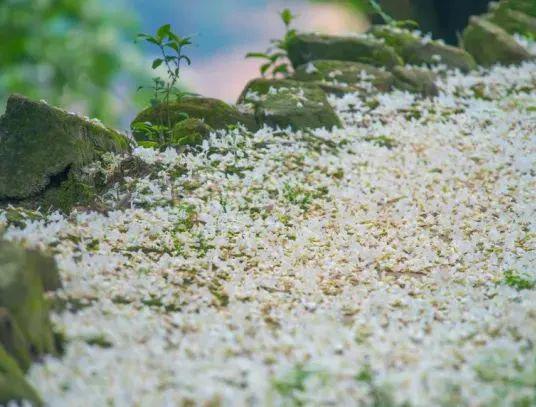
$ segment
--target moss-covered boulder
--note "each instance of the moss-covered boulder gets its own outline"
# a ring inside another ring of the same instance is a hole
[[[373,37],[364,35],[346,36],[335,36],[312,33],[297,34],[288,44],[288,56],[295,68],[315,60],[333,60],[359,62],[376,66],[382,66],[390,68],[403,63],[401,59],[394,50],[381,41]]]
[[[434,96],[438,94],[438,88],[435,83],[437,78],[435,74],[429,70],[410,66],[406,66],[404,67],[395,67],[392,72],[395,78],[395,87],[399,89],[414,93],[419,93],[425,96]]]
[[[415,33],[403,28],[387,25],[376,25],[371,28],[370,33],[379,39],[382,39],[400,55],[406,64],[415,65],[423,65],[432,66],[441,64],[454,69],[459,69],[465,73],[477,67],[472,56],[462,49],[424,38]]]
[[[175,147],[188,146],[194,146],[202,144],[203,140],[207,139],[214,130],[203,121],[203,120],[195,118],[188,118],[176,124],[172,130],[171,141],[171,145]]]
[[[325,93],[321,88],[313,84],[286,79],[267,79],[261,78],[249,82],[239,99],[239,103],[252,106],[259,126],[267,125],[273,127],[286,128],[290,127],[294,130],[341,127],[341,123],[328,101]]]
[[[131,124],[149,122],[156,125],[163,125],[171,129],[178,123],[188,118],[193,118],[203,120],[205,124],[216,130],[225,129],[231,125],[242,125],[252,131],[257,130],[257,125],[253,116],[240,112],[237,108],[217,99],[201,97],[187,97],[178,101],[172,102],[168,105],[163,103],[146,109],[139,113]],[[144,135],[134,131],[135,137],[143,139]]]
[[[38,406],[42,405],[42,402],[39,396],[29,383],[26,380],[16,361],[9,355],[0,343],[0,405],[6,405],[11,402],[20,402],[25,401],[30,403],[31,405]]]
[[[371,65],[355,62],[331,60],[316,60],[296,68],[293,78],[300,81],[317,82],[332,85],[338,85],[342,87],[349,86],[357,91],[361,90],[366,92],[373,90],[384,92],[391,90],[394,84],[394,78],[392,74],[383,69]]]
[[[32,101],[22,96],[14,95],[8,99],[6,112],[0,119],[0,200],[12,199],[17,200],[34,197],[44,192],[57,178],[61,178],[72,169],[79,168],[93,161],[106,152],[126,152],[129,148],[128,139],[119,133],[105,127],[100,123],[86,119],[51,106],[43,102]]]
[[[484,16],[489,21],[499,26],[509,33],[511,34],[518,33],[527,36],[536,36],[536,16],[532,16],[520,11],[511,8],[508,1],[504,2],[496,3],[490,7],[490,13]]]
[[[505,7],[510,8],[508,9],[519,11],[533,17],[536,17],[536,1],[532,0],[501,0],[501,4]]]
[[[54,290],[61,286],[57,269],[53,259],[33,250],[27,250],[16,244],[0,240],[0,406],[12,401],[18,402],[27,401],[34,405],[42,405],[41,400],[35,391],[26,381],[23,374],[29,367],[33,360],[45,354],[58,354],[57,341],[53,332],[49,316],[49,306],[44,294],[48,290]]]
[[[57,351],[56,344],[49,316],[49,306],[44,295],[45,285],[52,286],[58,286],[50,270],[43,269],[35,252],[26,250],[20,246],[0,240],[0,307],[6,309],[9,313],[9,320],[15,321],[17,326],[13,333],[13,338],[23,335],[25,340],[29,355],[33,358],[49,353],[54,355]]]
[[[15,359],[22,371],[26,371],[30,366],[31,362],[30,347],[17,322],[6,307],[0,307],[0,346],[3,346],[8,354]]]
[[[503,29],[495,24],[478,17],[472,17],[468,26],[463,33],[463,45],[466,50],[473,55],[477,62],[484,66],[490,66],[494,64],[501,64],[505,65],[518,64],[522,62],[533,58],[527,50],[516,42],[514,38]]]

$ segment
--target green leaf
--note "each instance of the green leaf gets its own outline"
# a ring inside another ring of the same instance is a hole
[[[191,39],[188,37],[187,37],[180,39],[178,42],[179,46],[184,47],[182,46],[190,45],[192,44]]]
[[[246,58],[255,58],[270,59],[270,55],[260,52],[249,52],[246,54]]]
[[[191,65],[191,59],[188,57],[184,55],[181,55],[178,59],[179,63],[181,60],[185,60],[188,65]]]
[[[272,65],[272,64],[273,63],[269,62],[262,65],[261,64],[260,71],[261,75],[264,76],[269,69]]]
[[[162,25],[157,31],[157,37],[161,39],[163,39],[168,36],[171,30],[171,25],[169,24],[164,24],[166,25]]]
[[[157,59],[155,59],[152,64],[152,69],[156,69],[163,63],[163,59],[159,58]]]
[[[289,72],[287,64],[282,64],[277,66],[273,69],[272,74],[274,75],[278,73],[285,74],[283,75],[288,75]]]
[[[413,20],[401,20],[393,23],[396,27],[409,30],[418,30],[419,28],[419,23]]]
[[[380,5],[376,0],[369,0],[369,3],[375,13],[382,17],[383,20],[388,24],[392,24],[396,21],[393,18],[386,13],[384,11]]]
[[[173,41],[171,41],[166,43],[163,45],[174,50],[177,52],[179,51],[179,45],[175,42]]]
[[[280,12],[280,14],[281,18],[286,27],[290,26],[291,22],[295,19],[295,17],[290,10],[290,9],[287,8]]]
[[[151,38],[153,37],[149,35],[144,33],[138,33],[136,37],[136,41],[141,40],[146,40],[147,38]]]

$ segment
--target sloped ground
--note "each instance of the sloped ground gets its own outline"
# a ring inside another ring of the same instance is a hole
[[[536,63],[527,63],[519,67],[497,68],[470,75],[450,74],[440,86],[441,96],[427,100],[401,92],[372,96],[363,101],[352,95],[330,100],[347,125],[346,129],[305,134],[264,129],[252,135],[238,130],[214,136],[200,154],[177,155],[172,149],[162,153],[140,148],[134,154],[152,166],[147,177],[130,179],[110,192],[106,199],[132,207],[105,214],[79,211],[65,217],[55,213],[22,229],[10,226],[5,237],[35,246],[54,247],[65,287],[55,300],[68,308],[52,315],[67,339],[65,356],[32,366],[29,378],[50,406],[95,405],[176,405],[187,401],[231,405],[412,405],[531,405],[536,402],[536,289],[536,201]],[[121,159],[110,156],[106,168],[92,168],[111,175]]]

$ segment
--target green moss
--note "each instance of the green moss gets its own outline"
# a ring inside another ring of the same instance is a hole
[[[105,152],[123,152],[128,150],[128,141],[124,136],[99,124],[94,123],[41,102],[37,102],[15,95],[8,99],[6,112],[0,119],[0,199],[22,199],[35,196],[43,192],[48,186],[52,178],[72,168],[79,168],[91,162]]]
[[[481,18],[472,17],[469,25],[465,30],[463,34],[463,44],[465,49],[472,54],[477,62],[484,66],[490,66],[494,64],[502,64],[504,65],[517,64],[533,58],[528,51],[518,44],[513,37],[508,34],[505,30],[494,24]]]
[[[362,36],[333,36],[318,34],[307,34],[305,33],[294,36],[288,45],[288,56],[295,68],[315,60],[335,60],[360,62],[376,66],[384,66],[390,68],[397,65],[401,65],[402,61],[393,49],[381,41],[373,38]]]
[[[384,147],[390,149],[391,149],[397,146],[397,143],[393,138],[383,135],[382,136],[378,136],[374,137],[374,136],[365,137],[364,141],[370,142],[380,147]]]
[[[341,123],[329,103],[323,90],[314,84],[288,80],[265,79],[260,78],[249,82],[238,100],[243,103],[252,103],[255,107],[255,116],[259,125],[284,128],[290,127],[295,130],[300,129],[326,127],[324,128],[340,127]]]
[[[189,118],[178,123],[173,127],[171,139],[171,145],[176,147],[183,146],[194,146],[202,144],[203,140],[207,139],[214,130],[203,121],[203,120],[195,118]]]
[[[279,79],[257,78],[248,82],[238,99],[238,104],[245,103],[251,103],[255,104],[261,102],[252,95],[259,96],[268,94],[271,89],[280,90],[278,89],[285,88],[314,87],[314,85],[303,83],[303,84],[295,80],[287,79]]]
[[[273,388],[284,398],[292,400],[292,405],[300,406],[304,404],[298,397],[299,393],[305,391],[305,382],[316,372],[303,368],[302,366],[298,365],[287,373],[286,375],[273,381]]]
[[[5,405],[13,401],[19,402],[26,401],[30,402],[33,406],[41,406],[42,402],[39,396],[33,388],[27,382],[22,372],[15,361],[15,360],[10,357],[2,345],[0,345],[0,405]]]
[[[396,67],[392,70],[395,77],[395,86],[399,89],[415,93],[419,93],[426,96],[434,96],[438,94],[438,89],[435,83],[436,78],[435,74],[427,70],[409,66],[403,67]]]
[[[34,203],[45,209],[51,208],[60,210],[67,213],[75,206],[91,207],[98,195],[99,187],[95,185],[94,181],[77,170],[68,172],[67,179],[56,186],[47,189],[41,196],[34,200]]]
[[[0,242],[0,307],[7,309],[27,343],[29,352],[32,357],[37,357],[47,353],[56,354],[56,346],[49,317],[49,308],[44,295],[43,276],[34,258],[32,259],[33,254],[27,252],[23,249],[10,243]]]
[[[30,210],[20,207],[7,206],[4,210],[6,217],[8,225],[21,228],[25,228],[29,221],[34,221],[43,219],[43,215],[39,212]]]
[[[25,371],[30,367],[31,361],[30,348],[16,321],[6,308],[0,307],[0,345],[4,347],[8,354],[16,360],[21,370]]]
[[[502,28],[510,34],[518,33],[527,36],[536,36],[536,16],[532,16],[511,8],[508,1],[498,3],[494,6],[489,14],[485,16],[486,19]]]
[[[518,290],[532,289],[536,287],[536,281],[513,271],[514,270],[507,270],[504,274],[504,278],[503,280],[506,285],[514,288]]]
[[[191,118],[195,118],[203,120],[209,126],[214,129],[227,129],[227,126],[241,124],[250,130],[256,130],[257,126],[253,117],[239,112],[236,108],[216,99],[198,97],[188,97],[172,103],[168,106],[161,104],[146,109],[139,114],[132,123],[147,122],[155,124],[161,124],[173,128],[178,123],[184,120],[186,115]],[[167,121],[169,115],[169,124]],[[136,137],[140,136],[135,133]]]
[[[230,298],[228,294],[220,281],[214,280],[212,280],[208,287],[212,295],[213,295],[219,306],[224,307],[226,307],[229,303]]]
[[[502,0],[501,3],[507,8],[521,12],[533,17],[536,17],[536,2],[533,0]]]
[[[113,347],[113,343],[108,340],[104,335],[95,335],[84,339],[86,340],[85,341],[88,345],[103,348],[105,349]]]
[[[371,65],[355,62],[327,60],[318,60],[297,68],[293,76],[294,79],[302,81],[318,81],[330,83],[342,83],[350,85],[357,85],[361,82],[362,74],[365,73],[369,78],[371,84],[379,91],[386,92],[392,89],[394,82],[394,78],[392,74],[386,71]]]
[[[377,38],[382,39],[398,53],[403,59],[406,64],[415,65],[426,65],[431,66],[443,64],[450,68],[460,69],[461,71],[466,72],[476,68],[476,63],[472,56],[462,49],[440,43],[436,41],[425,41],[421,38],[407,30],[385,25],[380,26],[373,26],[370,32]]]

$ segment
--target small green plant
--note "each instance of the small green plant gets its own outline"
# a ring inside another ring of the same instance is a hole
[[[178,85],[180,80],[181,70],[184,64],[191,65],[191,60],[184,52],[184,48],[192,44],[190,37],[182,37],[173,32],[170,24],[165,24],[160,27],[154,35],[143,33],[138,34],[138,40],[142,40],[157,47],[160,55],[152,61],[152,69],[156,70],[163,66],[165,67],[167,78],[163,79],[159,77],[152,78],[154,79],[151,87],[141,86],[137,90],[146,89],[150,89],[152,93],[152,97],[150,101],[151,106],[155,107],[159,105],[163,105],[162,113],[160,119],[160,123],[138,123],[134,125],[133,130],[144,134],[148,141],[146,146],[164,145],[169,141],[172,124],[171,119],[170,104],[173,99],[180,100],[189,93],[182,91]],[[184,119],[188,118],[188,114],[183,114]]]
[[[381,17],[385,24],[396,27],[405,29],[414,30],[419,28],[419,24],[415,21],[411,20],[402,20],[398,21],[385,12],[379,3],[375,0],[368,0],[369,7],[373,14],[377,15]]]
[[[513,288],[517,290],[532,289],[536,287],[536,281],[532,280],[532,281],[527,277],[521,275],[517,273],[512,270],[507,270],[504,274],[504,284]]]
[[[397,144],[395,140],[393,138],[383,135],[379,136],[368,136],[364,138],[365,141],[370,142],[374,144],[379,147],[384,147],[390,149],[394,148]]]
[[[274,77],[281,75],[284,77],[288,77],[291,71],[290,65],[288,61],[288,47],[290,42],[296,35],[296,30],[291,27],[292,23],[297,17],[287,8],[280,12],[280,16],[286,30],[284,37],[281,39],[277,39],[271,40],[272,46],[268,48],[266,52],[251,52],[246,55],[246,58],[259,58],[267,61],[260,66],[260,72],[263,77],[270,73]]]
[[[384,21],[387,24],[393,24],[395,21],[391,16],[386,13],[378,2],[374,0],[369,0],[370,7],[371,7],[375,14],[379,15]]]
[[[273,386],[278,393],[285,398],[292,400],[294,405],[303,405],[298,398],[299,393],[305,391],[305,384],[308,378],[316,372],[306,369],[300,365],[297,365],[283,377],[275,380],[274,379]]]
[[[312,193],[299,186],[286,183],[283,187],[283,194],[284,198],[292,204],[296,205],[303,209],[303,210],[307,210],[311,204],[314,198]]]

